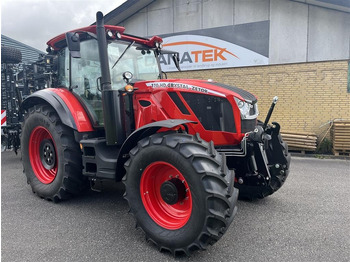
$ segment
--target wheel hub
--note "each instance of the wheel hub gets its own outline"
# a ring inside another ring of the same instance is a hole
[[[170,179],[172,180],[165,181],[161,186],[160,190],[161,196],[164,201],[165,202],[170,205],[172,205],[176,204],[179,200],[183,200],[185,196],[185,191],[186,189],[182,182],[178,179]]]
[[[49,170],[53,168],[54,168],[56,160],[55,162],[55,158],[56,159],[54,146],[51,140],[45,139],[40,143],[40,147],[39,148],[41,161],[44,167]]]

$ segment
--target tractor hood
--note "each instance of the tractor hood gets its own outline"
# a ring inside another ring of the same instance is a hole
[[[203,94],[206,94],[223,97],[233,96],[248,103],[253,104],[257,103],[257,98],[252,94],[242,89],[235,87],[219,83],[212,81],[201,80],[185,79],[163,79],[165,80],[151,81],[144,81],[135,83],[135,87],[136,87],[141,91],[147,91],[151,92],[160,91],[186,91]]]

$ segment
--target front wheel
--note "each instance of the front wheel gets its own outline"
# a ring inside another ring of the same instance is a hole
[[[23,124],[21,141],[22,147],[22,154],[23,168],[28,182],[32,188],[32,191],[39,196],[48,200],[57,201],[70,198],[72,195],[80,193],[86,186],[86,180],[82,174],[81,154],[78,143],[74,139],[73,130],[63,125],[57,114],[51,107],[44,105],[38,105],[28,110]]]
[[[184,253],[188,255],[194,250],[203,249],[219,240],[231,223],[237,210],[236,203],[239,191],[233,187],[234,173],[227,168],[223,157],[216,152],[212,143],[208,143],[202,140],[197,136],[175,133],[159,133],[139,141],[137,146],[130,151],[130,158],[125,165],[127,173],[123,180],[126,187],[125,197],[129,204],[131,213],[133,213],[137,223],[144,231],[148,240],[156,244],[160,250],[167,250],[174,254]]]

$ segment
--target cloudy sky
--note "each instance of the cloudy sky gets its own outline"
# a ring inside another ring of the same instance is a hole
[[[64,32],[89,25],[96,21],[96,11],[102,11],[105,15],[122,4],[126,0],[1,0],[1,34],[2,34],[40,50],[45,51],[46,47],[46,42],[52,38]]]

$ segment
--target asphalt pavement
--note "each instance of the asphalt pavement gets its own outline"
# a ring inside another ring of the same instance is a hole
[[[21,158],[12,152],[3,152],[1,156],[1,261],[34,261],[139,261],[199,261],[203,262],[216,261],[286,261],[305,262],[350,261],[350,160],[304,158],[296,157],[292,158],[290,175],[285,184],[279,191],[263,200],[249,202],[239,201],[238,206],[239,210],[231,226],[223,237],[214,245],[203,251],[197,251],[189,258],[184,256],[175,258],[167,252],[160,252],[150,243],[146,242],[143,232],[136,229],[133,217],[128,212],[127,202],[122,197],[124,188],[122,184],[105,185],[102,192],[90,191],[81,196],[57,204],[41,199],[32,193],[22,172]]]

